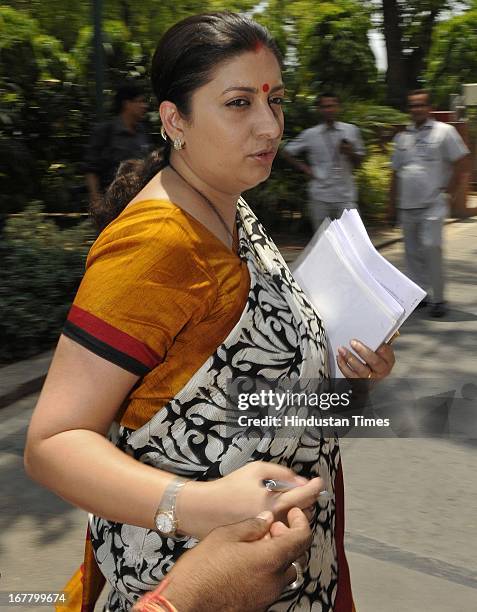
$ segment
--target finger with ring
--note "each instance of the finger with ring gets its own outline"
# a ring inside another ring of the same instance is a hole
[[[383,375],[385,375],[389,367],[387,361],[382,356],[365,345],[363,343],[353,339],[350,343],[352,347],[358,354],[362,361],[366,363],[365,367],[373,372],[375,378],[379,378]],[[387,345],[386,349],[392,353],[392,349]],[[368,370],[365,375],[363,374],[362,378],[368,377]],[[354,368],[354,361],[352,365]]]
[[[367,377],[367,373],[371,369],[365,364],[357,357],[352,353],[348,351],[346,358],[347,363],[349,368],[355,372],[359,378],[363,378]]]
[[[336,360],[339,367],[342,373],[348,378],[362,378],[365,376],[359,374],[354,367],[352,362],[353,354],[344,347],[338,347],[338,354]],[[355,357],[354,358],[356,362],[360,361]]]

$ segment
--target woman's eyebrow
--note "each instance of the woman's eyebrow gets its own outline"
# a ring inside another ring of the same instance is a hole
[[[223,95],[230,92],[235,91],[240,91],[244,92],[253,93],[255,94],[258,93],[258,89],[253,87],[241,86],[232,86],[223,91],[222,94]],[[280,84],[275,86],[276,87],[271,88],[270,93],[274,93],[274,92],[285,88],[283,83]]]

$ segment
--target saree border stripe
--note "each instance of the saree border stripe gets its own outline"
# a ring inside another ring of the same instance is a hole
[[[336,612],[351,612],[355,611],[351,587],[350,571],[345,552],[344,542],[345,524],[344,485],[343,473],[341,460],[336,474],[335,483],[335,540],[337,552],[338,564],[338,584],[337,593],[333,610]]]
[[[74,324],[70,321],[66,321],[62,331],[63,334],[97,355],[134,374],[140,376],[146,375],[152,369],[127,354],[118,350],[103,342]]]
[[[157,354],[145,344],[127,333],[111,325],[98,317],[74,304],[73,304],[68,315],[67,321],[87,334],[108,346],[112,349],[121,353],[140,363],[150,370],[158,364],[161,360]]]

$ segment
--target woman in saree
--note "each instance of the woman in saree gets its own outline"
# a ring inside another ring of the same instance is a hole
[[[164,34],[154,55],[151,74],[167,147],[144,162],[129,162],[121,168],[98,215],[104,228],[89,253],[84,277],[67,320],[29,429],[25,460],[27,473],[62,497],[89,512],[89,534],[82,577],[82,610],[93,609],[102,574],[111,586],[106,608],[114,612],[130,610],[137,598],[158,586],[180,555],[214,529],[269,510],[281,521],[294,506],[307,511],[314,539],[302,567],[303,579],[268,609],[275,611],[351,612],[353,605],[343,542],[344,526],[343,480],[337,439],[309,437],[305,432],[273,439],[250,434],[248,430],[222,427],[228,416],[228,382],[244,375],[279,382],[283,379],[328,379],[330,358],[322,321],[292,277],[277,248],[240,194],[267,179],[283,133],[281,55],[266,29],[249,19],[229,12],[187,17]],[[374,352],[359,343],[356,348],[360,360],[344,347],[335,358],[347,378],[383,378],[394,364],[393,350],[385,344]],[[300,485],[280,493],[268,491],[262,484],[266,478]],[[328,499],[318,495],[326,487]]]

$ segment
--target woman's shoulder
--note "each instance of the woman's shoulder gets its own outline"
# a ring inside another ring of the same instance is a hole
[[[149,200],[137,201],[125,208],[101,233],[96,241],[97,245],[128,239],[142,243],[148,244],[156,239],[160,238],[162,242],[178,242],[178,246],[183,243],[183,239],[187,236],[189,230],[180,208],[168,200],[151,199]]]
[[[132,236],[136,235],[145,238],[154,235],[159,232],[169,231],[173,233],[180,233],[182,225],[179,218],[178,209],[172,202],[160,199],[146,199],[148,200],[134,201],[125,208],[101,233],[98,239],[109,240],[126,235]]]
[[[179,207],[166,200],[145,200],[135,202],[124,209],[100,234],[93,245],[89,254],[87,266],[91,265],[98,258],[128,262],[135,260],[136,266],[142,262],[146,266],[166,258],[169,264],[175,259],[181,262],[195,260],[200,257],[200,251],[197,247],[190,224]]]

